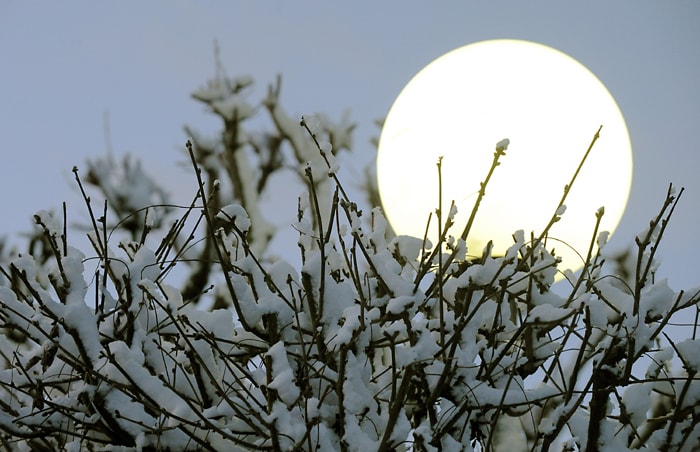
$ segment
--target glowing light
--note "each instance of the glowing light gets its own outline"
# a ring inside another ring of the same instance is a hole
[[[624,119],[613,97],[593,73],[571,57],[544,45],[518,40],[489,40],[465,46],[443,55],[420,71],[401,92],[387,116],[381,135],[377,160],[378,183],[385,214],[397,234],[423,237],[429,214],[438,206],[437,160],[442,155],[443,213],[453,199],[458,209],[457,222],[451,234],[459,237],[470,214],[480,187],[491,165],[496,144],[506,137],[511,141],[486,190],[486,194],[467,241],[469,255],[480,256],[489,239],[494,241],[494,255],[502,254],[513,243],[512,234],[517,230],[539,233],[546,225],[557,207],[565,186],[570,180],[599,126],[604,125],[601,134],[569,194],[564,215],[553,227],[549,237],[564,241],[548,241],[548,248],[564,259],[561,268],[579,269],[582,262],[576,251],[585,256],[590,243],[598,208],[606,207],[600,230],[614,231],[624,211],[630,191],[632,175],[632,150]],[[435,244],[437,227],[433,218],[429,236]]]

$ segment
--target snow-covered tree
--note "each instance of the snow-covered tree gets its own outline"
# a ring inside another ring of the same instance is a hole
[[[602,251],[581,250],[586,262],[580,275],[567,274],[565,289],[552,290],[559,260],[547,247],[546,236],[514,231],[513,244],[504,256],[492,256],[489,250],[469,250],[451,227],[456,210],[434,212],[444,234],[436,245],[420,238],[393,235],[378,206],[367,208],[349,197],[337,175],[336,151],[350,148],[352,126],[345,117],[337,124],[322,116],[317,127],[291,120],[279,105],[279,80],[258,109],[244,96],[251,79],[218,77],[192,95],[224,120],[223,133],[210,140],[189,129],[186,149],[192,165],[193,202],[187,207],[174,206],[137,164],[126,159],[121,166],[109,159],[90,162],[85,180],[73,169],[89,213],[91,252],[77,250],[67,242],[66,220],[43,210],[36,214],[37,232],[28,253],[3,256],[0,290],[0,443],[12,450],[384,450],[610,450],[692,450],[700,444],[700,340],[697,335],[700,289],[676,292],[654,277],[660,240],[681,194],[670,188],[659,212],[638,237],[624,277],[603,267],[606,232],[591,231]],[[272,173],[287,168],[296,172],[309,189],[298,201],[296,224],[301,267],[270,259],[265,252],[273,231],[258,201]],[[262,111],[272,120],[273,132],[251,133],[247,120]],[[97,187],[106,201],[97,208],[84,183]],[[190,266],[185,283],[171,276],[174,265]],[[494,169],[508,148],[502,141],[494,151]]]

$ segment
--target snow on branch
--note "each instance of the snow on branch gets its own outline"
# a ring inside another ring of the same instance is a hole
[[[155,241],[145,232],[114,247],[104,211],[96,215],[86,194],[94,254],[88,257],[66,243],[64,224],[45,210],[37,213],[36,221],[47,244],[48,258],[26,254],[3,261],[0,294],[0,440],[5,448],[24,450],[102,450],[118,448],[158,450],[412,450],[416,451],[501,450],[691,450],[700,442],[700,350],[696,333],[700,289],[676,293],[663,281],[654,281],[654,255],[680,195],[670,191],[648,230],[637,236],[637,256],[624,278],[603,271],[603,254],[589,255],[583,273],[552,291],[558,258],[539,240],[527,241],[520,230],[507,254],[469,260],[459,231],[450,231],[451,217],[445,218],[444,241],[434,247],[415,237],[391,237],[380,208],[362,210],[344,191],[331,151],[350,146],[349,125],[319,126],[333,147],[327,147],[308,123],[290,120],[279,106],[273,91],[266,104],[282,135],[301,160],[312,161],[307,176],[308,193],[299,200],[297,223],[301,268],[263,258],[256,231],[267,230],[265,219],[248,204],[258,202],[234,189],[234,196],[218,197],[208,147],[188,144],[193,170],[194,203]],[[176,289],[170,275],[174,265],[188,259],[184,250],[202,238],[214,302],[207,310],[188,291]],[[236,79],[200,89],[193,95],[226,121],[247,119],[249,111],[241,92],[251,81]],[[688,335],[677,341],[666,332],[671,325]],[[134,231],[150,231],[143,216],[135,224]],[[251,173],[257,179],[266,172],[264,163]],[[141,185],[139,196],[157,191]]]

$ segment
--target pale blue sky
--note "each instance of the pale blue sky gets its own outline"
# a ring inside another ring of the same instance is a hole
[[[687,190],[669,229],[660,254],[663,274],[677,290],[700,284],[700,235],[696,230],[700,215],[700,156],[695,141],[700,122],[700,1],[623,1],[559,2],[551,1],[443,2],[429,8],[424,2],[183,2],[0,2],[0,138],[1,142],[0,189],[3,194],[1,233],[10,234],[29,228],[31,215],[41,208],[57,208],[63,199],[69,201],[69,215],[76,219],[83,213],[72,183],[71,166],[84,167],[85,157],[105,154],[103,114],[109,111],[112,147],[117,155],[129,151],[143,160],[147,171],[158,174],[179,201],[195,191],[189,175],[175,165],[184,158],[177,152],[186,138],[180,127],[186,123],[211,131],[219,125],[188,94],[213,74],[213,40],[219,39],[222,61],[231,75],[250,74],[257,80],[257,97],[279,72],[283,77],[283,102],[288,111],[298,115],[325,111],[335,118],[347,107],[358,124],[353,159],[346,159],[341,174],[348,185],[375,153],[368,139],[378,132],[372,121],[385,115],[401,89],[419,69],[443,53],[469,43],[490,38],[518,38],[541,42],[571,55],[592,70],[613,93],[627,121],[634,149],[635,169],[630,205],[612,244],[618,248],[628,243],[658,209],[670,181]]]

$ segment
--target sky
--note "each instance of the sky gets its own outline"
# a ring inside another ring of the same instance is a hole
[[[218,42],[221,60],[229,75],[250,75],[257,81],[251,99],[259,99],[278,73],[282,76],[282,106],[297,117],[322,112],[338,120],[346,108],[357,125],[353,153],[342,159],[341,178],[349,185],[358,182],[365,165],[372,162],[377,152],[369,140],[380,132],[373,121],[384,117],[404,85],[425,65],[452,49],[485,39],[514,38],[540,42],[566,53],[588,67],[608,87],[626,119],[633,148],[634,170],[632,190],[627,210],[609,246],[622,250],[659,210],[670,182],[686,190],[667,230],[658,255],[661,265],[658,276],[668,278],[674,290],[700,285],[700,237],[697,226],[700,215],[700,154],[695,138],[700,122],[700,27],[700,2],[692,0],[665,2],[643,0],[610,2],[506,1],[443,2],[431,7],[422,2],[310,2],[176,1],[132,2],[15,2],[0,0],[0,140],[1,144],[0,191],[3,195],[0,233],[12,239],[30,227],[32,214],[41,209],[57,209],[66,200],[69,218],[81,219],[83,209],[72,178],[71,167],[85,168],[85,159],[105,156],[109,147],[117,156],[128,153],[142,160],[144,169],[164,184],[176,202],[188,202],[196,189],[190,173],[183,169],[184,124],[213,133],[219,122],[188,95],[214,75],[214,41]],[[272,245],[297,250],[292,230]],[[288,215],[277,220],[284,229],[293,221],[296,203]],[[291,192],[283,187],[275,196],[286,197]],[[291,191],[292,202],[299,193]]]

